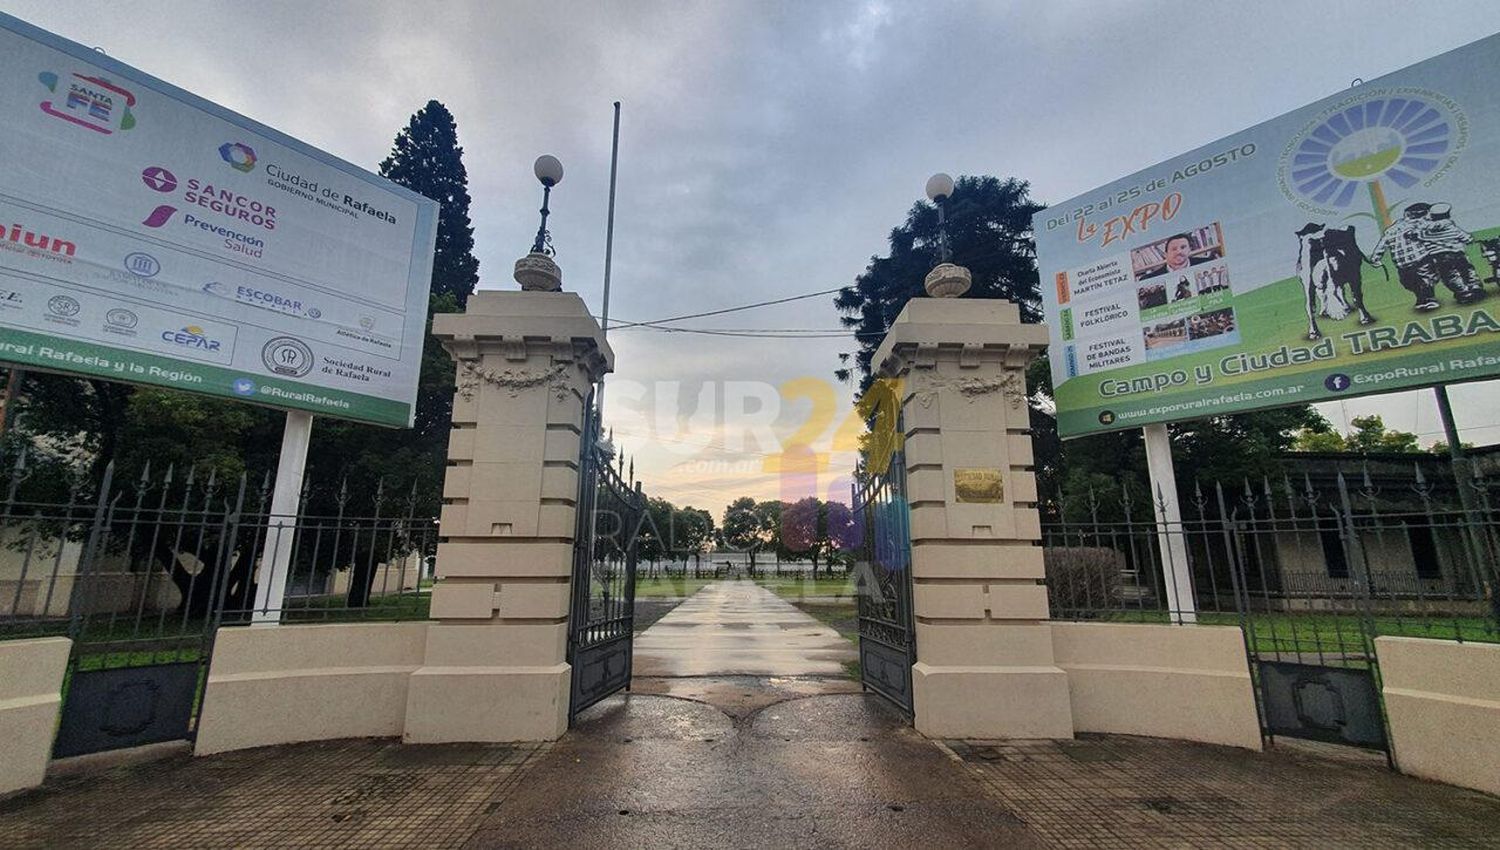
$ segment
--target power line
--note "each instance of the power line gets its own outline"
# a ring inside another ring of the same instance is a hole
[[[838,293],[844,287],[838,287],[831,289],[799,295],[716,310],[652,320],[635,322],[621,322],[612,327],[617,330],[629,327],[659,325],[688,319],[699,318],[718,315],[769,306]]]
[[[769,328],[765,329],[729,329],[662,327],[639,325],[635,329],[655,331],[665,333],[690,333],[721,336],[767,339],[847,339],[851,337],[882,337],[885,332],[856,332],[852,330],[824,329],[798,329],[794,328],[782,329]]]

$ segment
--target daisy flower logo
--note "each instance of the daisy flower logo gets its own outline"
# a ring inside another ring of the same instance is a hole
[[[1386,199],[1387,184],[1403,190],[1439,179],[1467,141],[1467,120],[1450,99],[1432,92],[1397,94],[1377,92],[1350,105],[1347,101],[1330,108],[1311,121],[1283,152],[1279,172],[1283,193],[1303,208],[1331,214],[1347,210],[1363,197],[1369,197],[1376,220],[1388,225],[1390,211],[1401,202],[1389,204]]]

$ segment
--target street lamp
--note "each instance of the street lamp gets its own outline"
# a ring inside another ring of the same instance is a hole
[[[929,296],[949,298],[961,296],[971,288],[972,280],[969,269],[950,263],[950,252],[946,229],[946,203],[955,189],[955,182],[950,175],[940,172],[929,178],[925,187],[928,198],[934,202],[938,211],[939,264],[930,271],[924,281],[924,287]]]
[[[543,203],[541,209],[541,222],[532,249],[533,253],[555,254],[550,245],[550,236],[546,229],[546,221],[549,214],[549,202],[551,188],[559,183],[563,176],[563,166],[555,156],[544,155],[535,160],[534,173],[544,188]]]
[[[563,176],[563,166],[557,158],[551,155],[542,155],[535,161],[533,171],[544,190],[540,225],[529,254],[515,262],[514,277],[524,291],[559,291],[561,287],[561,270],[552,258],[555,253],[552,247],[550,234],[547,230],[547,222],[551,188],[559,183]]]
[[[945,211],[946,201],[952,194],[954,190],[954,181],[950,175],[940,172],[929,178],[926,184],[926,195],[933,201],[937,208],[939,219],[939,238],[940,262],[946,263],[949,259],[949,249],[947,240]]]

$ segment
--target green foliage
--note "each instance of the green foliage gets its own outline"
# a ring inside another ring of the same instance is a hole
[[[790,559],[805,559],[810,560],[814,579],[820,562],[831,563],[836,553],[852,546],[850,539],[853,528],[853,518],[848,505],[836,502],[825,502],[814,497],[808,497],[792,503],[783,503],[781,512],[780,535],[780,550],[783,556]]]
[[[1351,418],[1352,433],[1343,435],[1327,427],[1320,430],[1316,428],[1305,428],[1297,433],[1294,444],[1294,450],[1312,452],[1342,452],[1363,454],[1374,453],[1417,453],[1422,451],[1416,434],[1387,428],[1379,414]],[[1440,452],[1437,445],[1432,451],[1447,454],[1447,443],[1442,443]]]
[[[478,282],[478,260],[473,255],[473,230],[469,216],[470,199],[467,188],[467,174],[462,159],[463,149],[458,143],[456,121],[447,108],[437,100],[430,100],[396,136],[391,154],[378,165],[380,175],[442,204],[435,249],[431,291],[434,296],[448,296],[461,311]]]
[[[1040,322],[1041,303],[1031,230],[1031,216],[1044,207],[1029,199],[1029,183],[987,176],[966,176],[958,178],[953,195],[947,202],[947,225],[952,261],[971,270],[974,285],[965,297],[1009,299],[1019,305],[1023,322]],[[924,296],[923,279],[939,261],[937,207],[921,200],[908,212],[906,221],[889,234],[889,256],[872,258],[865,271],[838,293],[834,304],[843,315],[841,322],[856,333],[857,349],[852,355],[855,367],[836,370],[840,381],[859,375],[862,391],[871,381],[871,358],[882,337],[909,299]],[[840,356],[846,364],[850,355]]]
[[[765,545],[769,538],[769,530],[766,526],[764,516],[758,509],[758,505],[752,497],[741,497],[736,499],[726,507],[721,527],[721,534],[724,545],[732,549],[748,552],[750,559],[751,569],[753,573],[756,555]]]
[[[637,554],[640,559],[654,563],[664,560],[686,559],[692,555],[701,554],[713,539],[714,525],[712,516],[708,511],[691,507],[678,508],[669,501],[661,498],[649,498],[647,505],[647,519],[643,526],[638,542]]]

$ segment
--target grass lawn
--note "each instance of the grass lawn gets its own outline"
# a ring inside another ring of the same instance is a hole
[[[1259,653],[1282,652],[1351,652],[1362,644],[1360,620],[1355,616],[1320,613],[1261,613],[1253,616],[1248,624],[1253,648]],[[1500,632],[1492,621],[1474,617],[1413,616],[1400,618],[1377,616],[1372,618],[1373,631],[1378,635],[1452,640],[1456,638],[1471,642],[1500,643]],[[1165,623],[1169,621],[1166,613],[1157,611],[1125,611],[1111,613],[1102,619],[1114,622]],[[1241,626],[1241,619],[1237,613],[1203,612],[1198,615],[1198,623],[1206,625]]]
[[[828,602],[814,601],[793,601],[794,606],[837,631],[840,635],[858,646],[858,623],[856,602],[851,599],[847,601]],[[851,679],[859,680],[861,674],[860,663],[857,659],[842,663],[846,674]]]
[[[822,577],[816,579],[788,576],[762,575],[752,579],[758,584],[787,599],[798,599],[806,597],[839,597],[847,599],[852,607],[855,594],[854,579],[853,574]]]
[[[680,576],[657,576],[646,578],[637,576],[635,594],[635,599],[682,597],[690,596],[715,579],[708,578],[696,578]]]
[[[429,618],[431,594],[427,593],[407,592],[400,594],[393,594],[370,597],[368,606],[361,608],[348,608],[347,597],[343,595],[334,595],[315,597],[306,597],[294,600],[283,610],[282,619],[284,623],[311,623],[371,620],[421,620]]]

